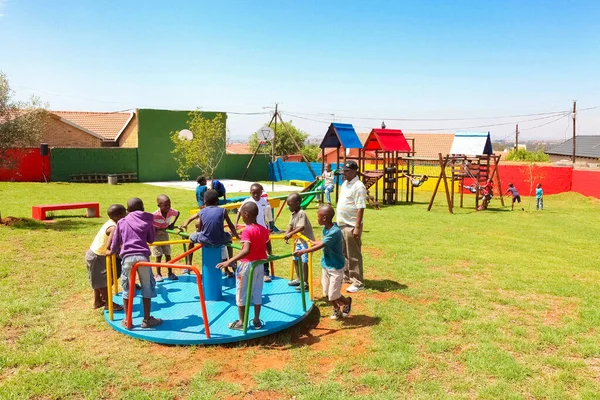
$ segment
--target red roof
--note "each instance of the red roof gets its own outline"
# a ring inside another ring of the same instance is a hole
[[[401,130],[387,129],[373,129],[370,133],[364,145],[364,149],[369,150],[397,151],[406,152],[410,152],[411,150],[410,146],[406,140]]]

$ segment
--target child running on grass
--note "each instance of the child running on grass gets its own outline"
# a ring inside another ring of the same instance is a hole
[[[540,184],[538,184],[536,188],[536,210],[542,210],[544,209],[543,196],[543,192],[542,185]]]
[[[128,303],[131,269],[136,262],[149,262],[150,250],[147,244],[155,241],[155,231],[153,225],[153,215],[144,211],[144,206],[142,200],[138,198],[130,198],[127,203],[128,214],[117,223],[108,254],[119,254],[123,262],[121,280],[123,291],[123,307],[127,316],[127,307]],[[151,298],[156,297],[156,284],[150,268],[142,267],[137,270],[141,285],[143,308],[143,317],[142,328],[150,328],[161,324],[163,320],[150,316]],[[125,319],[120,323],[125,327]]]
[[[520,205],[521,203],[521,198],[519,193],[512,183],[509,183],[509,186],[507,190],[503,195],[505,197],[508,193],[512,193],[512,205],[511,210],[514,210],[514,205],[517,201]],[[522,206],[522,211],[524,211],[524,209]]]
[[[108,302],[113,300],[108,298],[108,294],[106,272],[106,254],[115,231],[118,221],[126,216],[126,210],[124,206],[120,204],[114,204],[109,207],[107,211],[109,218],[100,229],[96,235],[92,244],[86,253],[85,258],[87,265],[88,275],[90,283],[94,291],[94,309],[103,307],[108,310]],[[124,310],[120,305],[113,303],[113,310],[118,311]]]
[[[180,214],[177,210],[171,208],[171,202],[168,196],[162,194],[157,197],[157,204],[158,208],[153,214],[153,224],[155,231],[155,241],[169,241],[169,234],[165,231],[168,229],[173,229],[176,222]],[[152,255],[156,258],[156,262],[161,263],[163,254],[167,263],[171,260],[171,245],[163,245],[161,246],[152,246]],[[156,282],[162,282],[163,278],[161,272],[161,267],[157,267],[157,273],[155,277]],[[178,280],[178,277],[173,273],[172,268],[168,268],[168,280]]]
[[[240,212],[246,227],[241,234],[242,250],[235,256],[221,263],[217,264],[217,268],[223,269],[234,263],[239,261],[236,271],[236,303],[238,307],[238,320],[230,323],[228,327],[234,330],[244,330],[243,324],[249,276],[251,266],[255,261],[267,259],[267,253],[271,254],[272,250],[269,235],[269,231],[263,226],[257,223],[258,207],[254,202],[248,202],[241,207]],[[262,301],[263,278],[264,270],[259,266],[254,268],[253,279],[253,284],[251,290],[251,302],[254,306],[254,318],[252,324],[253,329],[261,329],[264,324],[260,319],[260,313]]]
[[[238,234],[225,208],[218,207],[219,195],[216,190],[208,190],[204,196],[205,208],[203,208],[195,215],[189,218],[181,227],[184,231],[192,221],[196,220],[196,232],[192,233],[189,238],[193,245],[200,242],[204,247],[217,248],[221,248],[232,241],[232,235],[239,239]],[[230,247],[222,259],[233,258],[233,250]],[[228,277],[234,277],[234,273],[225,267],[224,271]],[[224,222],[227,222],[228,226],[232,234],[224,231]]]
[[[291,193],[286,200],[289,208],[292,213],[289,224],[284,237],[286,242],[297,233],[301,233],[311,241],[315,240],[311,223],[304,210],[301,209],[301,196],[297,193]],[[308,255],[304,253],[301,257],[302,262],[304,285],[305,290],[308,290]],[[300,290],[300,276],[297,263],[295,263],[296,269],[296,278],[288,283],[289,286],[297,286],[297,290]],[[302,239],[298,238],[295,243],[295,251],[306,249],[308,248],[308,244]],[[295,262],[297,260],[296,256],[294,258]]]
[[[269,231],[267,223],[266,214],[267,210],[270,209],[269,204],[267,200],[263,195],[264,189],[261,184],[257,183],[251,184],[250,191],[251,197],[247,198],[242,204],[242,206],[250,202],[256,204],[258,209],[258,214],[255,222],[264,227]],[[271,279],[269,275],[269,264],[265,262],[264,267],[264,282],[271,282]],[[241,215],[239,212],[236,218],[236,227],[238,223]]]
[[[333,305],[333,312],[330,318],[337,320],[346,317],[350,314],[352,305],[352,298],[342,296],[341,291],[344,275],[345,258],[342,248],[342,233],[337,224],[332,221],[336,211],[329,205],[325,205],[320,207],[317,214],[319,225],[323,226],[323,236],[321,241],[313,242],[312,247],[295,251],[293,256],[298,257],[310,252],[314,252],[323,249],[323,254],[321,262],[322,266],[322,281],[323,293]]]

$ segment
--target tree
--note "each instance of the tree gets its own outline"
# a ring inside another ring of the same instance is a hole
[[[201,111],[197,110],[189,113],[191,119],[188,123],[189,129],[194,136],[189,140],[179,136],[180,131],[174,131],[170,133],[170,137],[176,148],[171,152],[179,166],[177,170],[178,175],[184,180],[189,178],[190,169],[194,168],[198,168],[203,175],[210,179],[214,178],[214,173],[226,152],[227,138],[227,134],[225,124],[225,119],[222,114],[218,114],[212,119],[208,119],[204,118]]]
[[[283,156],[293,154],[298,154],[299,152],[294,141],[297,143],[301,150],[305,147],[305,142],[309,135],[295,127],[291,121],[285,122],[283,127],[281,123],[277,123],[277,131],[275,137],[275,156]],[[256,132],[251,135],[249,142],[249,147],[253,153],[264,139]],[[271,154],[271,142],[267,141],[262,147],[258,153]],[[275,130],[275,124],[271,123],[270,127]]]
[[[302,148],[302,153],[306,158],[309,162],[313,162],[318,161],[319,156],[321,152],[321,150],[319,146],[315,144],[309,144]]]
[[[506,148],[506,144],[505,143],[497,142],[493,142],[492,145],[493,151],[502,151]]]
[[[550,160],[549,155],[545,154],[543,150],[539,150],[534,152],[531,152],[523,149],[513,150],[507,155],[506,159],[510,161],[519,161],[542,162],[547,162]]]
[[[11,167],[15,160],[12,160],[7,157],[8,150],[12,148],[19,148],[35,146],[39,146],[42,135],[46,113],[45,107],[38,98],[33,97],[27,102],[13,100],[14,93],[10,88],[8,80],[5,74],[0,71],[0,167]]]

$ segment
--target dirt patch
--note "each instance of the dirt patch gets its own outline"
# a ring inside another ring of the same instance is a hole
[[[9,216],[8,217],[2,218],[0,221],[2,225],[8,226],[12,226],[15,224],[22,222],[25,219]]]
[[[306,348],[311,354],[307,372],[312,376],[321,376],[334,370],[342,365],[353,369],[353,364],[348,365],[347,354],[365,354],[372,345],[370,327],[378,323],[378,318],[367,315],[367,310],[360,300],[365,294],[355,294],[356,304],[353,308],[352,316],[339,322],[329,319],[330,309],[326,302],[317,301],[314,311],[304,321],[284,332],[246,342],[215,346],[168,346],[135,340],[115,332],[106,325],[100,312],[90,309],[91,291],[74,292],[52,312],[53,317],[61,321],[61,329],[54,332],[54,337],[67,346],[76,348],[86,352],[91,360],[101,360],[111,368],[118,368],[120,362],[128,362],[147,382],[141,383],[134,378],[127,383],[134,386],[160,388],[165,390],[188,385],[198,374],[207,373],[208,379],[225,382],[235,382],[241,385],[243,392],[231,398],[258,399],[281,398],[283,393],[257,390],[256,373],[269,369],[282,370],[289,368],[297,361],[298,353],[296,349]],[[124,359],[110,355],[109,349],[130,349]],[[14,341],[18,338],[18,332],[11,332]]]
[[[563,319],[570,317],[575,317],[578,305],[574,302],[563,301],[557,298],[551,298],[549,302],[548,307],[549,307],[544,316],[544,324],[551,326],[559,326],[563,324]]]

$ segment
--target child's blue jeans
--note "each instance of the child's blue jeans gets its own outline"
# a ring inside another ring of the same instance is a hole
[[[334,185],[327,185],[325,188],[326,201],[329,203],[331,203],[331,195],[330,197],[331,191],[332,193],[334,189]]]
[[[536,198],[536,210],[540,210],[539,209],[543,210],[543,197],[539,197],[541,198]]]

